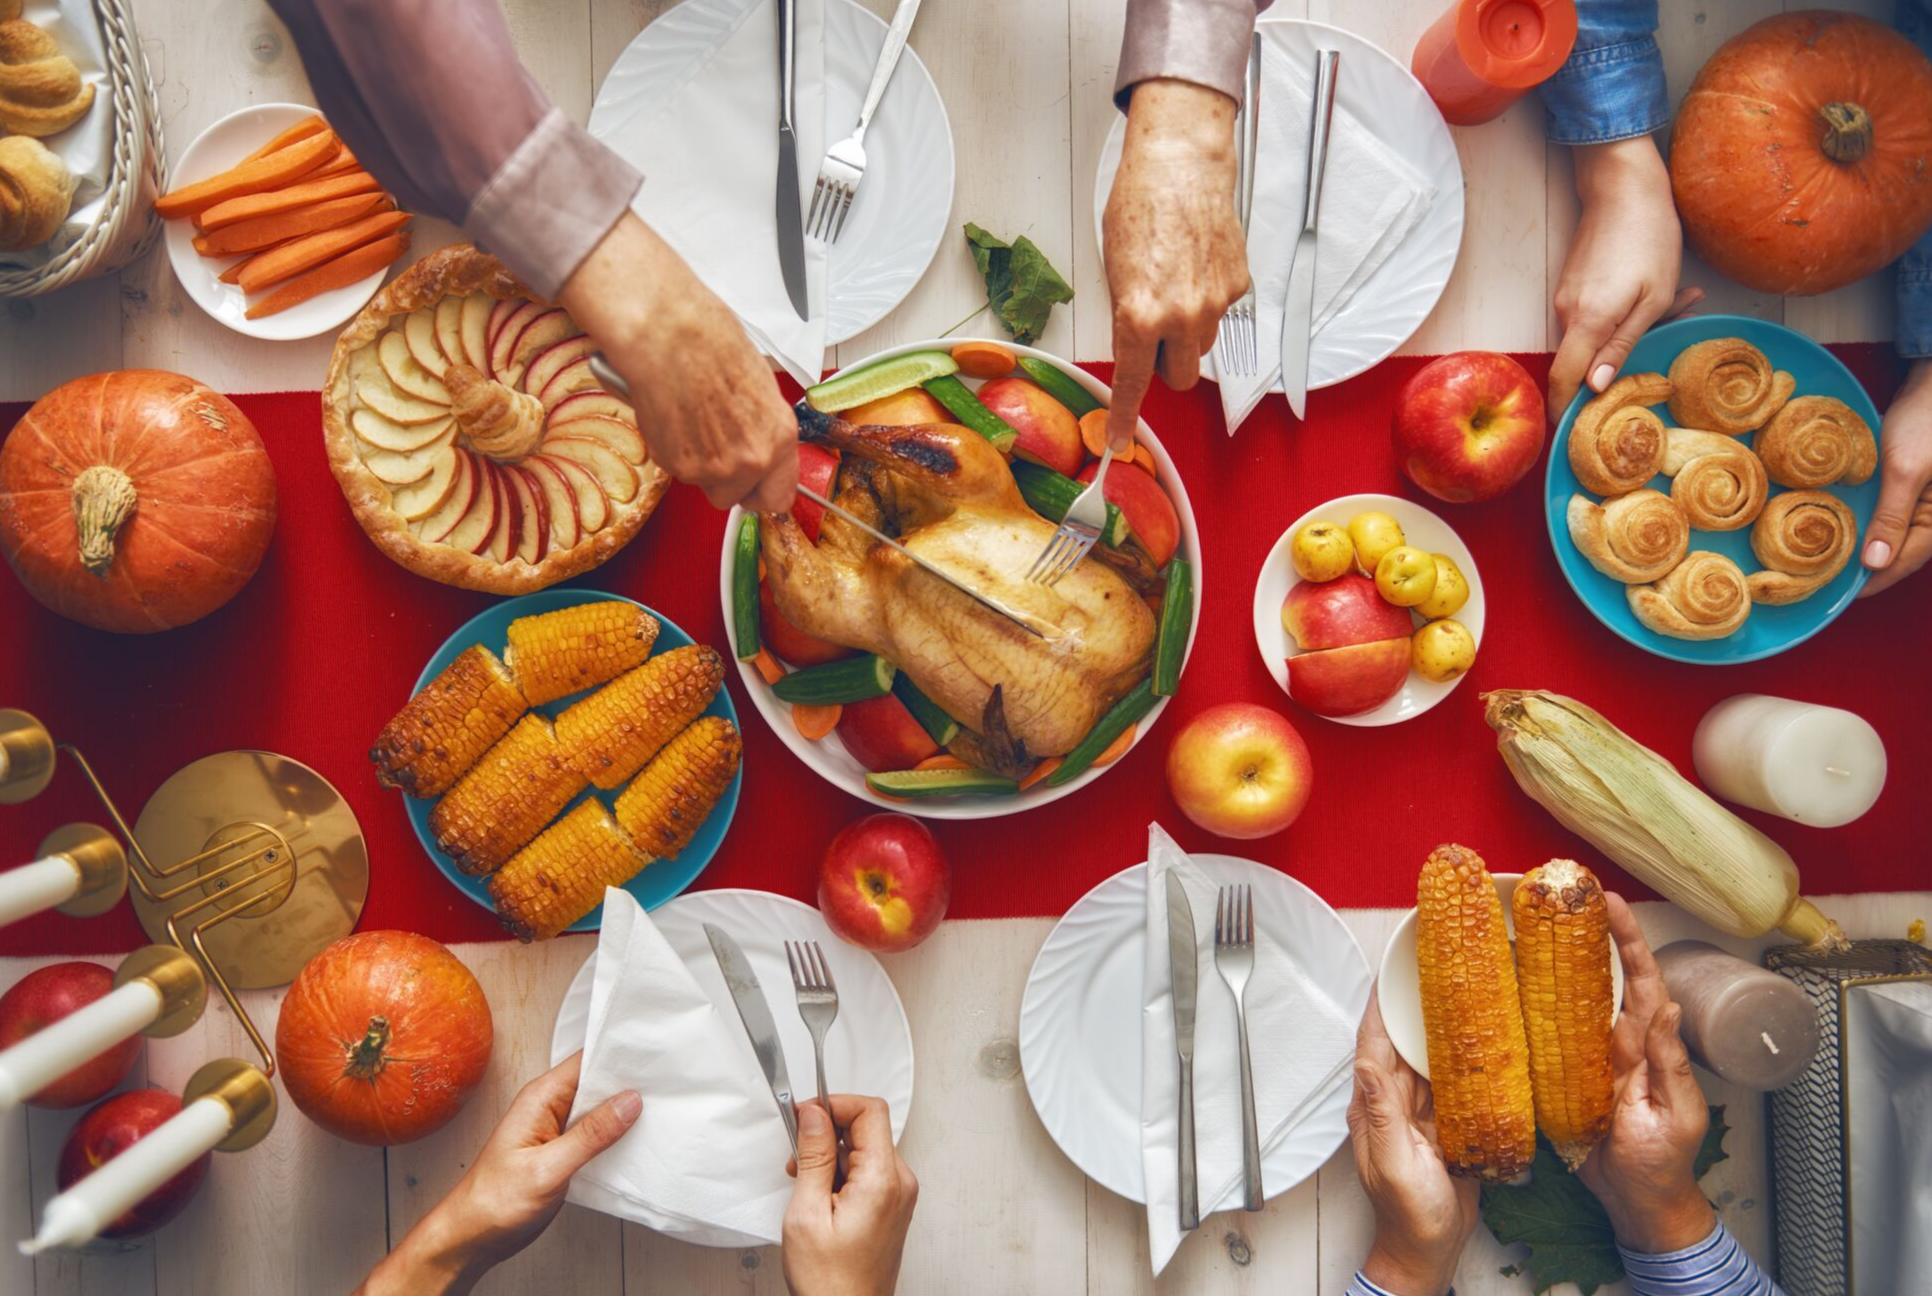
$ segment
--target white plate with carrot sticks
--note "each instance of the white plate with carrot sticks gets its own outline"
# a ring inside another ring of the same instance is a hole
[[[330,130],[314,108],[296,104],[266,104],[242,109],[213,123],[192,142],[173,168],[175,188],[155,202],[166,222],[166,250],[178,281],[203,311],[237,332],[273,341],[306,338],[336,329],[356,313],[379,288],[389,267],[409,250],[409,219]]]

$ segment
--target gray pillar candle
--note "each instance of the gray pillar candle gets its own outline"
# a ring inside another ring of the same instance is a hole
[[[1816,1010],[1794,982],[1705,942],[1685,939],[1655,952],[1671,998],[1683,1008],[1682,1033],[1692,1060],[1737,1085],[1760,1091],[1776,1090],[1792,1082],[1809,1064],[1819,1043]]]

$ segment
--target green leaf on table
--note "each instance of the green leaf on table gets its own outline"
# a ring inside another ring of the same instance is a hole
[[[1022,235],[1008,243],[969,221],[963,229],[977,268],[985,283],[989,307],[1015,341],[1023,345],[1031,345],[1045,329],[1052,306],[1073,300],[1074,292],[1034,243]]]

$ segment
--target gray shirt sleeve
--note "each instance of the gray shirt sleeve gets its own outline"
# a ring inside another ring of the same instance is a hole
[[[1137,83],[1159,78],[1187,81],[1221,91],[1240,103],[1244,93],[1251,38],[1258,13],[1267,8],[1271,0],[1127,0],[1125,33],[1115,91],[1116,103],[1124,110]]]

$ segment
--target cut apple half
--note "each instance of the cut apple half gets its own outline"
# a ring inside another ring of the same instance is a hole
[[[399,392],[382,374],[365,372],[357,382],[357,396],[370,411],[393,423],[405,425],[418,425],[446,419],[450,416],[448,403],[436,404]]]
[[[518,465],[502,465],[517,500],[519,519],[519,531],[516,540],[515,555],[524,562],[534,564],[541,560],[548,548],[547,501],[531,476]]]
[[[551,529],[551,549],[568,549],[575,546],[582,530],[575,490],[570,481],[551,459],[539,455],[527,459],[522,465],[530,474],[534,483],[544,495]]]
[[[456,297],[444,297],[437,302],[435,309],[435,329],[437,344],[448,363],[468,363],[461,336],[462,324],[463,299]]]
[[[489,354],[489,348],[486,341],[486,328],[494,300],[486,294],[479,292],[461,299],[461,340],[464,353],[473,367],[482,368]]]
[[[398,391],[420,400],[447,407],[450,403],[449,393],[440,378],[426,369],[410,350],[406,334],[392,329],[383,334],[378,347],[378,358],[381,369]],[[433,319],[432,328],[426,338],[433,343]]]
[[[391,487],[411,485],[424,479],[431,471],[431,454],[428,449],[402,453],[379,449],[358,439],[358,452],[364,464],[378,480]]]
[[[439,441],[454,440],[455,422],[447,411],[443,412],[440,422],[411,425],[401,425],[384,418],[370,409],[359,409],[351,413],[351,425],[357,436],[376,449],[405,455],[426,449]]]
[[[448,497],[455,484],[457,455],[456,447],[445,445],[424,456],[429,465],[429,473],[415,484],[400,487],[392,492],[392,506],[405,521],[415,521],[428,516],[439,508]]]
[[[473,498],[469,508],[461,519],[442,539],[442,543],[462,551],[474,554],[482,553],[493,530],[498,507],[498,485],[493,468],[486,459],[472,454],[470,460],[474,476]]]
[[[411,313],[405,320],[403,330],[406,345],[410,355],[428,374],[440,381],[448,366],[448,359],[442,351],[436,333],[436,313],[428,306]]]
[[[538,395],[547,412],[571,393],[598,386],[594,377],[589,373],[587,357],[596,350],[595,343],[585,334],[564,340],[541,352],[532,360],[525,374],[524,389]],[[558,382],[573,368],[581,373],[583,381],[560,387]]]
[[[549,411],[551,424],[555,425],[583,417],[598,416],[612,418],[635,425],[635,413],[628,404],[613,394],[600,388],[592,388],[565,396]]]
[[[634,424],[599,415],[566,420],[553,420],[548,428],[547,437],[578,438],[600,441],[630,464],[641,464],[647,460],[647,451],[641,434]]]
[[[574,460],[546,455],[544,460],[564,476],[574,494],[583,533],[588,534],[601,530],[609,520],[608,498],[601,486],[588,470]]]
[[[617,503],[626,503],[635,496],[639,483],[636,471],[626,460],[600,440],[569,437],[548,437],[543,446],[545,453],[573,461],[590,473],[608,496]]]
[[[452,446],[456,462],[455,479],[448,494],[436,510],[413,524],[412,529],[418,536],[433,543],[440,543],[452,532],[475,502],[479,476],[472,464],[471,452]]]
[[[489,349],[489,363],[485,371],[500,380],[507,381],[504,376],[510,368],[512,351],[526,326],[546,310],[537,303],[526,300],[520,302],[494,336]]]

